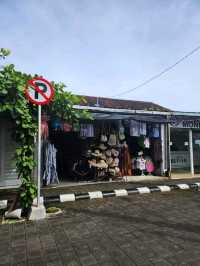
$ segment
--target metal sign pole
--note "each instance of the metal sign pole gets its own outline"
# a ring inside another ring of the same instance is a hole
[[[37,171],[38,169],[37,178],[38,176],[37,181],[37,206],[41,205],[40,204],[40,190],[41,174],[41,105],[38,105],[38,167]]]

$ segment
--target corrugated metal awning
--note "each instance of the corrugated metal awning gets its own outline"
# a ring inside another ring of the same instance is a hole
[[[96,120],[133,120],[149,122],[162,123],[168,123],[168,120],[166,116],[156,115],[141,115],[135,114],[131,115],[127,114],[107,113],[92,113],[93,118]]]

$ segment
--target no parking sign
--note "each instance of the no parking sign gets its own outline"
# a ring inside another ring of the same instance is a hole
[[[29,101],[37,105],[44,105],[49,103],[52,99],[54,95],[54,91],[53,87],[46,79],[37,77],[39,78],[36,78],[29,80],[26,87],[25,94]]]
[[[38,105],[38,159],[38,165],[37,163],[38,171],[38,176],[37,185],[38,189],[37,196],[37,205],[39,208],[40,202],[40,195],[41,175],[41,106],[49,103],[52,99],[54,95],[54,89],[50,82],[43,78],[39,77],[27,81],[27,85],[25,90],[25,94],[28,100],[32,103]]]

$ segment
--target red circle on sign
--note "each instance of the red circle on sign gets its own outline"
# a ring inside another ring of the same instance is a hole
[[[29,101],[33,103],[34,104],[39,105],[43,105],[47,104],[51,101],[54,96],[54,89],[50,82],[43,78],[39,77],[32,79],[28,81],[26,86],[25,93],[25,94]],[[50,91],[50,95],[46,95],[36,84],[33,83],[37,81],[41,81],[48,87]],[[43,101],[38,101],[33,98],[30,94],[29,91],[29,87],[30,87],[38,92],[44,99]]]

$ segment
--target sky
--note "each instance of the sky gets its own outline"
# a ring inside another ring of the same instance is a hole
[[[0,0],[0,47],[11,49],[12,53],[6,60],[5,64],[11,63],[15,64],[17,70],[32,74],[38,74],[51,81],[64,82],[67,86],[67,90],[77,94],[108,97],[112,97],[122,92],[133,88],[174,63],[180,58],[192,50],[200,44],[200,0],[194,0],[82,0]],[[200,111],[200,50],[161,77],[145,86],[123,96],[119,98],[154,102],[174,110],[187,111]]]

